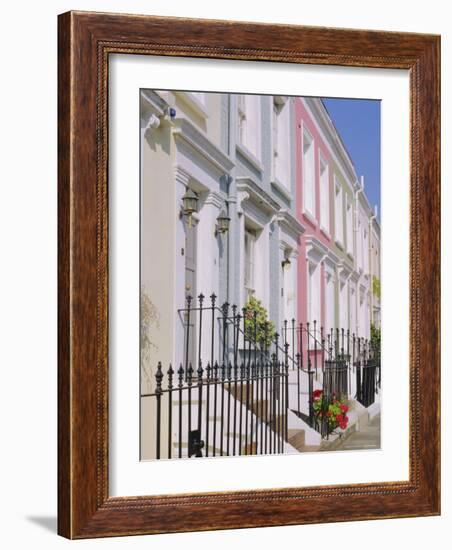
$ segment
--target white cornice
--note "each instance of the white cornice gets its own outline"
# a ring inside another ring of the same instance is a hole
[[[232,160],[224,153],[201,131],[187,119],[183,118],[179,119],[175,119],[173,130],[173,135],[176,141],[181,140],[190,146],[201,156],[218,170],[223,173],[229,173],[234,166]]]
[[[236,186],[238,191],[246,192],[248,195],[248,200],[254,203],[261,209],[269,213],[279,212],[280,208],[278,203],[266,192],[262,189],[251,179],[247,177],[238,177],[236,180]]]
[[[248,192],[238,190],[237,195],[237,212],[239,215],[243,214],[243,208],[242,203],[250,198],[250,196]]]
[[[286,210],[280,210],[277,215],[277,220],[279,224],[283,229],[287,233],[296,239],[304,233],[306,229],[299,221]]]
[[[326,256],[330,250],[316,238],[312,236],[308,236],[306,239],[306,258],[312,262],[316,264],[320,263]]]
[[[175,179],[179,182],[186,186],[187,186],[190,179],[190,175],[188,171],[184,170],[181,166],[177,165],[174,168]]]
[[[344,283],[350,278],[352,277],[354,272],[353,268],[354,267],[343,261],[341,261],[338,265],[339,279]]]
[[[365,193],[365,188],[364,191],[360,194],[359,199],[361,204],[365,210],[365,214],[370,218],[374,213],[374,212]]]
[[[168,103],[155,92],[151,90],[142,90],[141,95],[140,112],[141,126],[145,136],[161,127],[165,125],[171,125],[172,121],[169,115],[169,108]]]
[[[380,233],[381,229],[379,220],[376,218],[374,218],[372,222],[372,225],[375,231],[378,235],[378,237],[380,237]]]
[[[210,191],[207,195],[205,199],[203,204],[206,205],[210,204],[220,209],[224,206],[225,202],[224,198],[221,193],[220,193],[216,191]]]
[[[326,256],[325,257],[325,262],[329,263],[330,265],[334,267],[338,265],[340,263],[340,259],[339,258],[333,251],[329,249]]]
[[[356,170],[352,161],[327,111],[320,98],[303,98],[305,102],[312,114],[317,127],[325,142],[330,145],[330,149],[336,159],[339,163],[344,173],[345,178],[351,189],[357,180]]]
[[[329,144],[331,152],[352,194],[359,185],[357,174],[352,160],[344,144],[340,135],[330,117],[326,108],[320,98],[303,98],[305,104],[312,115],[313,122],[325,142]],[[364,190],[361,194],[362,200],[367,208],[372,211],[368,198]]]
[[[168,104],[159,94],[152,90],[141,90],[140,94],[141,100],[141,111],[144,118],[148,118],[152,115],[159,117],[165,116],[167,114]]]

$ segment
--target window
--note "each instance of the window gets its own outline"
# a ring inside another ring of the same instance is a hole
[[[331,274],[327,274],[326,279],[326,299],[325,303],[326,311],[326,329],[328,333],[335,328],[335,297],[334,286],[335,286],[333,277]]]
[[[246,103],[244,95],[238,95],[238,126],[237,124],[238,131],[237,140],[238,138],[239,143],[244,144],[246,140]]]
[[[260,111],[261,107],[261,98],[257,95],[238,95],[238,108],[237,113],[238,117],[237,132],[237,140],[242,145],[258,159],[261,159],[261,148],[260,123],[261,115]]]
[[[339,297],[340,303],[340,329],[344,329],[345,332],[349,328],[348,325],[348,291],[347,293],[348,285],[344,282],[340,284],[340,293]]]
[[[275,178],[287,188],[290,188],[290,104],[288,100],[276,95],[273,99],[273,173]]]
[[[357,239],[358,265],[358,269],[363,270],[363,249],[362,242],[363,244],[362,233],[362,227],[361,220],[359,220],[358,223]]]
[[[343,201],[342,188],[335,176],[335,232],[336,242],[341,245],[343,244]]]
[[[316,216],[315,211],[315,181],[314,158],[314,142],[312,137],[306,129],[303,130],[303,166],[302,170],[303,184],[304,208],[305,212],[307,212],[315,219]]]
[[[357,303],[356,294],[356,290],[355,288],[351,286],[350,289],[350,328],[351,334],[356,334],[356,313]]]
[[[308,273],[308,288],[309,310],[309,321],[311,324],[310,331],[314,330],[313,322],[316,321],[316,327],[319,331],[321,322],[320,307],[320,265],[309,264]]]
[[[353,220],[352,205],[351,201],[349,197],[347,197],[346,221],[346,229],[347,249],[347,253],[353,256]]]
[[[281,321],[295,319],[295,302],[294,287],[295,283],[294,278],[294,267],[292,255],[292,249],[288,248],[285,248],[283,254],[283,259],[281,265],[281,300],[282,298],[281,307],[282,318]]]
[[[366,228],[364,228],[363,235],[363,254],[364,262],[363,268],[365,273],[369,273],[369,249],[368,232]]]
[[[365,298],[363,293],[360,294],[359,306],[359,310],[358,331],[358,336],[361,337],[365,337],[366,333],[366,309]]]
[[[244,277],[245,297],[245,301],[248,301],[250,297],[255,294],[255,243],[256,239],[255,232],[246,228],[244,238]]]
[[[329,230],[329,185],[328,164],[320,157],[320,220],[321,226],[328,234]]]

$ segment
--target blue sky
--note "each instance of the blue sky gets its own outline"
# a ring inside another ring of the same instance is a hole
[[[378,205],[378,218],[380,219],[380,113],[381,102],[377,100],[321,98],[342,139],[353,162],[359,179],[362,174],[364,176],[365,192],[371,206]]]

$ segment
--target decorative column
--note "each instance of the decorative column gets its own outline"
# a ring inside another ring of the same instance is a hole
[[[249,194],[244,191],[239,191],[237,194],[237,208],[238,220],[236,237],[238,244],[238,259],[235,277],[236,277],[236,284],[238,301],[237,305],[242,308],[245,302],[244,283],[244,262],[245,258],[244,244],[245,222],[245,218],[243,212],[243,208],[242,204],[244,201],[249,199]]]
[[[199,211],[198,236],[197,277],[197,294],[202,293],[205,297],[204,307],[209,307],[211,303],[210,298],[212,294],[219,297],[220,268],[219,270],[219,246],[225,246],[226,242],[226,236],[220,234],[215,235],[217,220],[218,215],[225,206],[225,202],[221,194],[216,191],[210,191],[203,197],[203,201]],[[201,358],[210,359],[211,349],[211,342],[209,338],[203,337],[201,348]],[[210,335],[212,330],[212,321],[211,315],[205,315],[203,318],[202,330],[205,335]],[[215,343],[219,341],[218,335],[215,335]],[[217,357],[218,353],[213,355]]]
[[[177,315],[177,310],[185,307],[186,303],[185,272],[185,246],[186,234],[185,221],[181,213],[182,205],[182,198],[186,191],[189,185],[190,177],[187,172],[178,166],[175,171],[175,189],[176,193],[175,210],[175,223],[176,227],[175,236],[175,262],[174,285],[175,309],[174,313],[175,325],[175,337],[173,364],[178,365],[183,362],[184,358],[183,341],[184,343],[184,331],[183,316]]]

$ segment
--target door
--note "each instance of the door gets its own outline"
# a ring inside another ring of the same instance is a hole
[[[186,223],[185,230],[185,296],[190,295],[192,298],[190,311],[185,312],[185,362],[184,369],[191,363],[195,371],[197,367],[196,356],[196,322],[197,314],[194,308],[198,306],[196,283],[197,251],[197,222],[193,219],[191,224]]]

